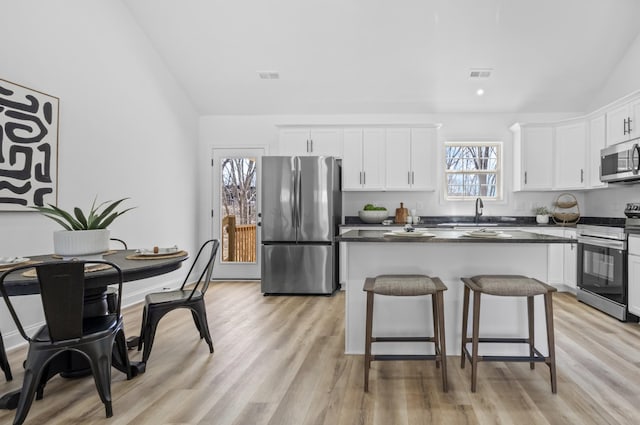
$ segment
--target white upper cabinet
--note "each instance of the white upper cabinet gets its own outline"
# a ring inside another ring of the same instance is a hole
[[[304,156],[329,156],[342,157],[342,128],[310,128],[294,127],[292,128],[281,128],[279,136],[279,155]]]
[[[437,137],[437,128],[387,128],[386,133],[386,190],[400,190],[425,191],[434,190],[435,170],[435,157]]]
[[[553,181],[553,143],[554,131],[553,126],[549,125],[529,124],[516,124],[510,128],[514,134],[514,191],[541,190],[548,190],[552,189]]]
[[[589,126],[588,137],[589,139],[587,159],[587,168],[588,179],[587,188],[596,188],[605,187],[608,185],[600,181],[600,152],[606,145],[606,118],[604,114],[602,114],[589,119]]]
[[[555,137],[553,158],[555,158],[554,181],[554,189],[584,189],[586,185],[585,167],[587,142],[586,120],[578,120],[580,121],[558,124],[555,129]],[[549,151],[545,156],[549,157]]]
[[[343,190],[347,191],[368,190],[383,190],[385,183],[384,179],[385,161],[385,130],[382,128],[348,128],[344,130],[343,149],[342,172]]]
[[[636,99],[623,104],[610,110],[606,114],[606,144],[608,146],[628,140],[640,137],[640,99]]]

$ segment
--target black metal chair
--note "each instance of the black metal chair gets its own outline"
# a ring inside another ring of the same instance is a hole
[[[0,369],[4,372],[6,380],[10,382],[13,378],[4,345],[1,332],[0,335]]]
[[[105,293],[107,304],[107,308],[109,313],[114,313],[118,299],[119,293],[118,289],[114,286],[107,286]],[[110,241],[113,241],[121,245],[124,250],[129,249],[125,241],[121,239],[115,238],[110,238]]]
[[[158,323],[166,313],[179,308],[186,308],[191,310],[192,316],[201,338],[204,338],[209,346],[210,353],[214,352],[212,341],[209,330],[206,313],[206,307],[204,301],[204,297],[210,282],[216,255],[219,245],[219,241],[214,239],[204,243],[200,249],[180,289],[148,294],[145,298],[140,336],[138,342],[138,352],[144,347],[142,361],[146,363],[150,355]],[[202,272],[192,288],[186,288],[189,283],[194,271],[200,270],[202,266]],[[208,255],[204,255],[206,248],[209,248]]]
[[[111,376],[112,354],[115,342],[120,358],[127,360],[126,344],[119,300],[115,312],[107,315],[95,317],[84,317],[85,276],[85,267],[98,266],[115,268],[118,276],[118,290],[122,290],[122,272],[118,266],[108,261],[95,261],[61,261],[16,267],[3,273],[0,277],[0,291],[19,332],[30,343],[25,366],[24,378],[16,413],[14,424],[20,424],[24,422],[34,398],[41,399],[48,379],[59,372],[58,360],[72,353],[79,355],[89,363],[99,395],[105,406],[106,417],[112,417],[111,388]],[[36,269],[45,320],[45,325],[29,336],[25,331],[4,285],[5,278],[12,273],[21,273],[30,268]],[[132,378],[128,367],[127,368],[127,379]]]

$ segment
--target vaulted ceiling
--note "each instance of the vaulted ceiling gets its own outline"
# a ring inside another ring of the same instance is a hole
[[[311,114],[376,113],[501,112],[583,112],[640,32],[640,0],[172,0],[122,0],[201,114]],[[491,69],[491,77],[470,79],[470,69]],[[259,79],[258,71],[277,71],[280,79]],[[486,91],[482,97],[475,93],[480,87]]]

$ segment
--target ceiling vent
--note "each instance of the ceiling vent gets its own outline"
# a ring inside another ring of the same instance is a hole
[[[474,69],[471,69],[469,74],[469,78],[476,79],[480,78],[481,79],[488,78],[490,77],[492,73],[492,69],[490,68],[478,68]]]
[[[279,73],[276,71],[258,71],[259,78],[262,79],[266,80],[273,79],[279,79]]]

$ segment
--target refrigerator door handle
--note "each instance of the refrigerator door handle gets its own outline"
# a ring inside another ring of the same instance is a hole
[[[295,229],[296,241],[299,237],[299,234],[301,222],[300,212],[301,194],[301,169],[300,158],[296,157],[294,160],[294,165],[293,176],[294,180],[293,189],[293,201],[292,206],[293,226]]]

